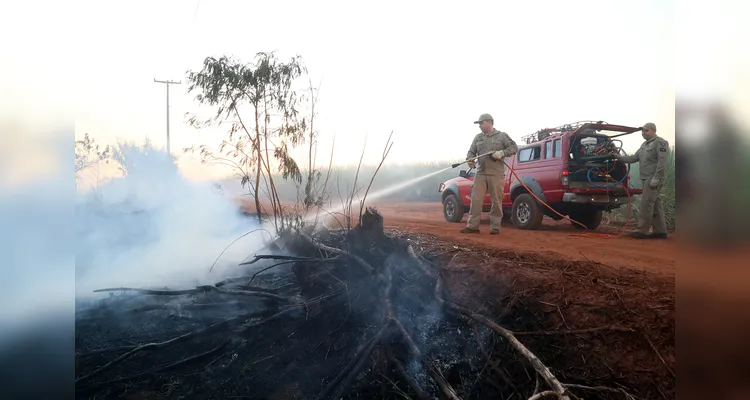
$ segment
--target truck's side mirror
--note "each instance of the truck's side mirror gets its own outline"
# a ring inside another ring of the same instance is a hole
[[[468,178],[469,176],[467,170],[460,170],[459,172],[459,176],[463,178]]]

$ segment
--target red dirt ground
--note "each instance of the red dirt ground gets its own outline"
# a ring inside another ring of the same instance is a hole
[[[540,253],[572,260],[591,261],[617,267],[638,269],[674,277],[677,254],[677,244],[673,235],[666,240],[636,240],[622,236],[607,239],[569,236],[580,232],[567,221],[555,221],[546,217],[540,230],[530,231],[517,229],[509,222],[504,222],[500,236],[489,236],[489,220],[486,213],[482,215],[482,233],[469,235],[458,233],[465,226],[466,216],[461,223],[449,223],[444,219],[441,204],[436,202],[429,203],[371,204],[383,214],[386,227],[398,228],[420,233],[429,234],[456,241],[462,244],[479,244],[505,250]],[[600,227],[596,232],[619,234],[619,228]]]
[[[482,232],[478,234],[462,234],[458,232],[465,226],[466,217],[459,223],[450,223],[444,219],[441,202],[409,202],[395,203],[391,201],[369,201],[368,206],[377,208],[383,216],[386,228],[397,228],[412,232],[431,235],[466,245],[476,244],[502,250],[528,253],[529,252],[568,260],[589,261],[616,267],[628,268],[656,273],[674,279],[678,246],[674,233],[666,240],[636,240],[623,236],[619,236],[622,230],[616,227],[601,226],[594,232],[613,234],[613,238],[580,237],[570,236],[581,232],[565,220],[555,221],[545,216],[542,226],[537,230],[530,231],[517,229],[508,221],[503,221],[503,228],[498,236],[489,235],[489,220],[486,212],[482,214]],[[254,212],[255,208],[251,201],[244,199],[237,202],[244,212]],[[331,218],[328,222],[329,228],[334,229],[340,227]],[[343,218],[340,213],[337,217],[343,224]]]

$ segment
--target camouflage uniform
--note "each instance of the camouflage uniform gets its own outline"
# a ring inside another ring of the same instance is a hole
[[[639,162],[640,166],[640,176],[643,186],[643,192],[641,196],[637,234],[641,237],[649,234],[649,230],[653,227],[653,235],[665,236],[667,231],[664,211],[661,200],[661,190],[665,182],[669,145],[668,141],[656,135],[653,138],[646,140],[634,154],[629,156],[618,156],[619,161],[632,163]],[[642,128],[656,130],[654,123],[647,123]]]
[[[477,168],[471,195],[471,202],[467,225],[467,229],[477,230],[479,226],[483,203],[488,190],[492,201],[492,207],[490,211],[490,230],[499,230],[503,216],[502,205],[505,175],[504,164],[501,160],[496,160],[488,155],[476,159]],[[480,133],[475,136],[467,153],[467,159],[490,152],[502,150],[505,157],[509,157],[517,153],[517,146],[509,134],[496,130],[488,134]],[[493,120],[489,114],[482,114],[476,123],[486,120]]]

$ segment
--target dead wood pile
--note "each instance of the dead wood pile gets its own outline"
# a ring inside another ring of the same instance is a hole
[[[301,232],[281,236],[238,271],[239,277],[187,290],[117,288],[101,289],[114,295],[77,314],[76,390],[80,398],[101,398],[131,395],[141,398],[230,398],[234,397],[278,399],[403,398],[475,398],[574,399],[578,396],[595,394],[597,398],[632,398],[623,388],[591,387],[560,382],[540,358],[517,338],[528,332],[513,332],[489,318],[452,301],[450,293],[446,293],[440,267],[417,253],[408,241],[384,235],[382,217],[375,209],[367,209],[356,229],[335,231]],[[501,368],[495,361],[498,349],[504,349],[503,359],[519,361],[523,368]]]

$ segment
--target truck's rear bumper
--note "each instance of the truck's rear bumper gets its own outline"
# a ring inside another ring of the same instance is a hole
[[[628,195],[600,194],[569,193],[564,193],[562,200],[565,203],[583,204],[606,205],[608,204],[613,205],[628,204]]]

